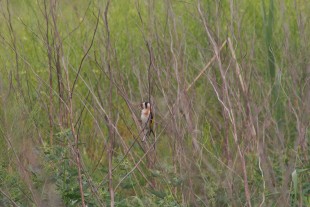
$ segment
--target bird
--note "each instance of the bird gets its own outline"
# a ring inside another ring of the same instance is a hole
[[[142,141],[145,141],[146,137],[150,135],[151,133],[155,136],[153,129],[153,116],[151,104],[148,102],[142,102],[141,105],[142,110],[141,111],[141,117],[142,127],[142,131],[146,132],[144,137],[143,137]]]

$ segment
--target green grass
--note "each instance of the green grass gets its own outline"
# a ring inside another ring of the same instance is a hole
[[[115,193],[115,206],[245,206],[247,201],[244,190],[244,178],[238,146],[244,156],[252,206],[305,206],[309,205],[309,99],[309,41],[310,29],[308,24],[310,3],[298,1],[263,0],[259,1],[201,1],[202,16],[198,13],[198,1],[149,1],[131,0],[111,1],[107,16],[109,33],[105,25],[104,14],[106,2],[90,1],[56,1],[54,25],[51,10],[46,21],[44,14],[44,2],[31,0],[15,1],[0,1],[0,146],[2,150],[0,156],[0,205],[40,206],[43,202],[52,202],[44,183],[51,182],[57,185],[57,194],[65,206],[81,205],[75,154],[72,150],[75,146],[69,113],[69,86],[71,91],[81,61],[92,41],[99,12],[99,21],[92,47],[83,62],[72,98],[73,127],[79,136],[78,146],[81,153],[84,194],[88,206],[110,205],[111,200],[108,183],[108,145],[112,139],[114,143],[112,165],[117,166],[113,172],[113,188],[120,184]],[[127,155],[127,151],[139,133],[139,122],[134,121],[140,117],[139,103],[148,99],[150,94],[154,105],[157,140],[155,165],[151,165],[149,158],[155,156],[153,151],[137,165],[150,143],[135,143]],[[220,54],[221,69],[216,59],[189,91],[184,91],[215,54],[203,24],[202,17],[205,21],[218,47],[229,37],[232,41],[247,90],[246,95],[241,91],[239,79],[229,46],[225,46]],[[47,39],[47,29],[51,48],[52,84],[52,95],[50,91]],[[62,102],[59,99],[57,68],[58,57],[64,88]],[[256,135],[251,137],[250,117],[254,124]],[[109,132],[111,122],[115,126],[114,137]],[[150,46],[152,64],[149,68],[150,55],[146,44]],[[53,133],[53,144],[50,143],[50,129]],[[228,86],[227,97],[223,87],[224,83]],[[121,181],[136,165],[137,166],[128,177]],[[51,1],[46,2],[47,9],[51,8]],[[110,48],[107,47],[108,35],[110,35]],[[225,74],[225,80],[220,74],[222,68]],[[150,187],[150,183],[157,183],[154,189]],[[262,159],[267,162],[259,166]],[[233,140],[236,132],[238,141]],[[35,165],[40,171],[33,171]],[[59,34],[57,38],[55,24]],[[42,171],[49,175],[44,177]],[[149,94],[149,80],[151,89]]]

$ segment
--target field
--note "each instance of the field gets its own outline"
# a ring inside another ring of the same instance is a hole
[[[152,206],[260,206],[310,206],[310,165],[309,156],[310,134],[309,130],[310,118],[310,1],[296,0],[184,0],[168,0],[164,1],[148,0],[102,0],[1,0],[0,8],[0,148],[0,206]],[[141,124],[141,102],[150,102],[154,120],[153,132],[147,135],[147,128]]]

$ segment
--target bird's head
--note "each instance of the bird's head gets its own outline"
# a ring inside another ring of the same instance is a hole
[[[151,108],[151,104],[148,102],[142,102],[141,104],[141,108],[144,109],[150,109]]]

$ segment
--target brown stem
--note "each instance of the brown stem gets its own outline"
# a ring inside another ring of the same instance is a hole
[[[110,207],[114,207],[115,201],[115,197],[113,185],[113,175],[112,170],[113,172],[113,167],[112,163],[113,159],[114,141],[115,137],[115,131],[113,127],[113,120],[111,120],[113,116],[113,106],[112,102],[113,86],[113,80],[111,68],[111,52],[110,37],[110,33],[108,21],[108,11],[110,3],[110,1],[108,0],[105,8],[104,15],[104,21],[107,34],[106,46],[107,58],[107,65],[109,76],[110,83],[109,90],[109,101],[108,99],[109,105],[110,115],[110,119],[106,116],[106,120],[108,124],[109,132],[109,136],[108,155],[108,168],[109,168],[108,172],[109,182],[110,202]]]
[[[10,32],[11,38],[13,49],[15,55],[16,71],[16,78],[18,89],[23,97],[24,97],[22,88],[19,75],[20,70],[19,65],[19,58],[17,50],[16,36],[14,30],[12,23],[11,12],[9,8],[9,0],[6,1],[6,3],[8,16],[7,23],[8,21],[8,25]]]
[[[222,63],[219,52],[219,48],[217,44],[212,36],[208,26],[205,18],[201,10],[200,4],[199,0],[198,6],[198,10],[202,20],[208,37],[213,47],[213,49],[217,58],[217,60],[221,76],[223,83],[223,87],[224,95],[223,93],[224,100],[223,105],[226,109],[228,113],[233,129],[233,135],[234,141],[238,151],[239,157],[240,157],[243,176],[244,182],[244,189],[246,200],[247,206],[251,207],[251,195],[249,189],[247,172],[246,168],[246,164],[244,155],[239,144],[237,130],[236,123],[234,115],[233,110],[228,91],[228,84],[226,79],[225,72],[222,66]]]
[[[50,136],[50,143],[52,146],[53,142],[53,87],[52,68],[52,51],[51,46],[49,42],[49,19],[48,14],[46,1],[44,1],[44,15],[46,23],[46,43],[48,58],[49,76],[49,108],[48,112],[49,116]]]
[[[81,198],[81,202],[83,207],[86,207],[85,202],[84,194],[83,189],[82,169],[80,154],[79,147],[79,136],[77,136],[75,129],[74,123],[73,110],[73,105],[72,96],[69,96],[68,110],[70,122],[71,131],[74,138],[74,150],[75,156],[78,172],[78,179],[80,192]],[[71,94],[70,87],[69,74],[67,69],[64,70],[66,71],[67,85],[68,93]],[[66,69],[66,66],[64,62],[63,64]]]

